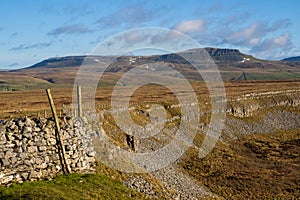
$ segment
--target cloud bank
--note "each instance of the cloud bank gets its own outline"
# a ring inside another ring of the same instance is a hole
[[[53,41],[49,42],[41,42],[29,45],[24,44],[20,44],[19,46],[11,48],[10,51],[14,51],[25,50],[37,48],[43,48],[51,46],[53,43]]]
[[[84,26],[80,25],[68,25],[60,27],[59,27],[49,32],[48,31],[48,35],[53,35],[70,34],[80,34],[92,32],[91,30]]]

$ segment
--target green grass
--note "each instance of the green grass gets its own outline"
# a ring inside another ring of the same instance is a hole
[[[147,199],[145,196],[133,190],[123,186],[121,182],[114,180],[106,176],[97,174],[88,174],[84,175],[75,173],[67,176],[59,176],[54,179],[55,180],[47,181],[25,182],[21,184],[13,184],[8,187],[0,186],[0,199],[27,199],[31,200],[42,199],[59,199],[63,200],[86,199],[101,199],[105,200],[110,199]]]
[[[0,84],[0,91],[15,91],[32,90],[40,89],[53,88],[68,88],[73,87],[73,85],[61,84],[46,83],[44,82],[40,83],[36,83],[26,82],[24,83],[14,82],[11,81],[4,84]]]

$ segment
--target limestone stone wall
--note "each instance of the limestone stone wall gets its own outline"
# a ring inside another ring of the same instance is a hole
[[[25,118],[22,118],[9,121],[0,120],[0,184],[5,185],[14,182],[21,182],[29,180],[50,179],[56,175],[62,173],[62,168],[59,148],[55,133],[55,125],[53,119],[49,118],[48,119],[38,118],[33,119]],[[83,131],[85,130],[80,122],[79,122],[66,117],[60,119],[61,135],[65,150],[65,155],[67,162],[70,167],[72,172],[90,172],[94,170],[95,161],[94,156],[95,154],[94,149],[83,144],[87,142],[82,140],[84,133]]]
[[[267,96],[260,96],[253,98],[244,98],[236,99],[229,101],[227,107],[226,111],[227,113],[236,117],[240,117],[240,118],[253,116],[259,110],[267,108],[282,107],[292,107],[297,108],[300,104],[300,92],[292,96],[286,96],[277,98],[277,96],[275,95],[271,97]]]

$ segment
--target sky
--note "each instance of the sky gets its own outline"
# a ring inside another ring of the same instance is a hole
[[[134,1],[116,0],[112,1],[100,0],[77,1],[73,0],[53,0],[49,1],[37,0],[0,0],[0,69],[15,69],[29,66],[50,57],[87,54],[104,40],[116,34],[133,28],[154,27],[167,28],[182,32],[195,40],[204,47],[233,48],[238,49],[244,53],[253,55],[259,58],[276,60],[293,56],[300,56],[300,26],[299,13],[300,1],[296,0],[283,1],[279,0],[253,0],[249,1],[225,0],[164,0]]]

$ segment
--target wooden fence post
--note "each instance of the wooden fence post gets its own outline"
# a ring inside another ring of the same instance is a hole
[[[54,118],[55,124],[56,135],[58,139],[58,144],[61,150],[61,154],[63,170],[64,173],[71,173],[71,170],[68,164],[67,163],[65,156],[65,151],[64,147],[63,142],[60,136],[60,128],[57,115],[56,112],[54,103],[52,98],[50,89],[46,89],[46,91],[48,98],[49,102],[52,112]]]
[[[80,117],[81,119],[82,115],[82,102],[81,98],[82,100],[81,95],[81,87],[79,84],[77,87],[77,94],[78,108],[78,117]]]

